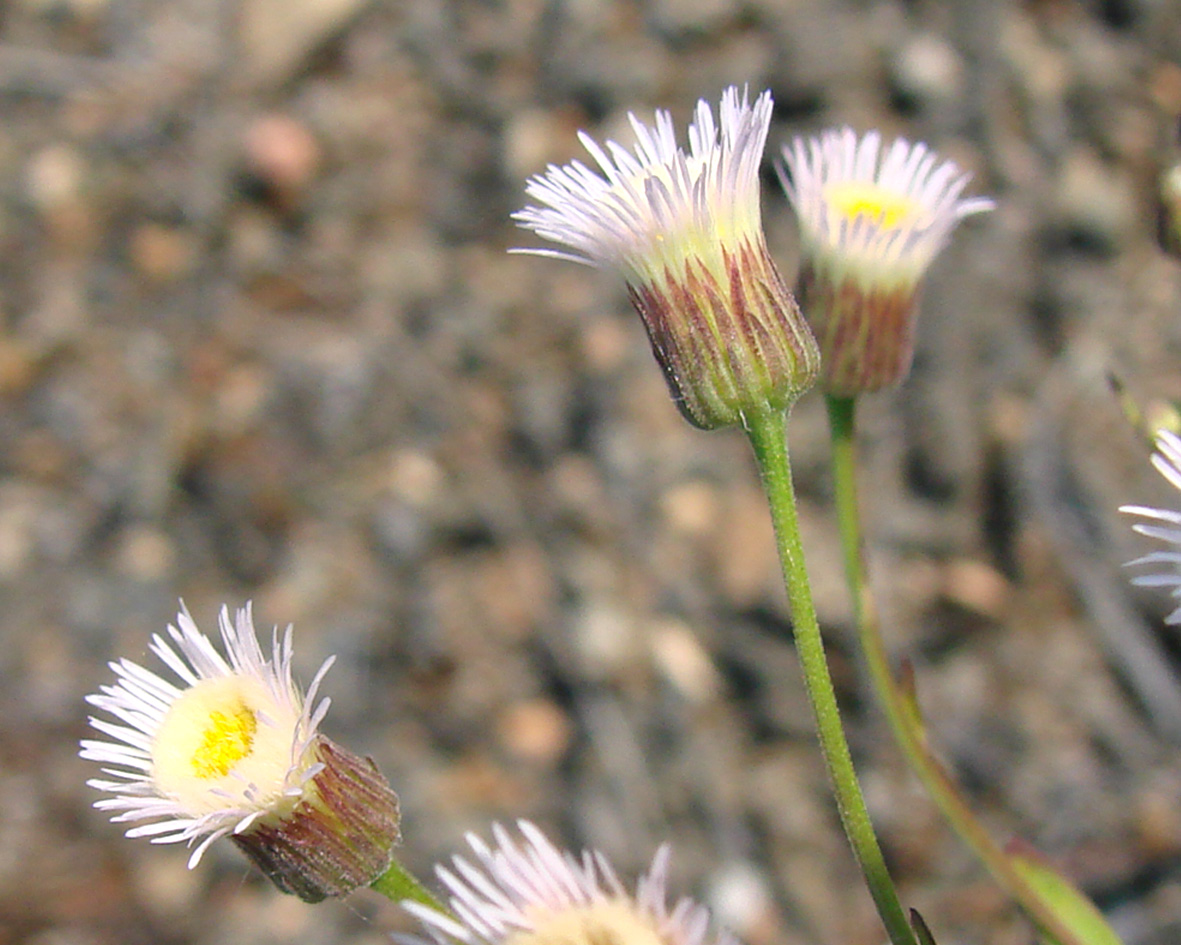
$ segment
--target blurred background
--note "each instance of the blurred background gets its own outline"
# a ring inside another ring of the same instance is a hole
[[[294,623],[302,679],[334,652],[327,734],[377,760],[402,797],[406,864],[423,873],[495,819],[533,818],[563,844],[599,846],[629,878],[671,839],[676,891],[697,894],[749,945],[876,945],[881,932],[836,824],[804,701],[763,500],[741,435],[693,431],[676,413],[621,286],[600,272],[505,252],[534,238],[509,225],[529,175],[579,155],[576,130],[627,140],[626,112],[669,108],[682,129],[696,100],[745,82],[776,97],[763,194],[768,237],[790,283],[797,263],[795,225],[769,163],[791,136],[839,123],[925,140],[975,174],[971,192],[995,196],[999,209],[963,225],[927,280],[916,368],[905,385],[862,406],[863,484],[872,567],[893,651],[913,658],[935,742],[995,836],[1031,840],[1100,901],[1129,945],[1167,945],[1181,937],[1181,638],[1161,624],[1169,602],[1129,588],[1123,562],[1150,549],[1113,510],[1123,502],[1177,506],[1109,392],[1112,372],[1146,405],[1181,396],[1181,269],[1155,246],[1155,175],[1170,159],[1181,101],[1181,14],[1170,0],[88,0],[7,0],[0,20],[0,944],[379,943],[407,923],[368,892],[313,908],[273,890],[224,842],[190,873],[183,850],[127,840],[95,810],[76,742],[87,733],[82,697],[110,678],[104,662],[123,655],[156,667],[146,645],[184,602],[210,632],[219,606],[253,600],[259,627]],[[1029,928],[943,825],[894,750],[857,660],[832,520],[823,407],[812,395],[796,408],[791,432],[815,591],[866,792],[903,891],[946,945],[1031,943]]]

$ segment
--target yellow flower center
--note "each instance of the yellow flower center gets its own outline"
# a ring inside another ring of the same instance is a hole
[[[255,714],[246,705],[240,704],[229,712],[213,710],[209,713],[208,725],[199,744],[193,754],[191,761],[193,771],[196,776],[204,779],[225,776],[233,766],[250,752],[258,722]]]
[[[202,680],[181,693],[170,706],[154,736],[151,748],[153,785],[161,795],[172,798],[193,816],[234,808],[270,808],[284,796],[296,768],[303,769],[306,759],[291,757],[299,723],[298,708],[279,704],[264,683],[252,677],[230,676]]]
[[[871,219],[882,229],[892,229],[922,214],[922,206],[906,194],[885,189],[874,183],[863,181],[842,181],[828,185],[825,189],[825,197],[830,207],[840,216],[851,221],[861,216]]]
[[[666,945],[650,917],[641,912],[628,900],[618,900],[533,915],[534,926],[531,930],[518,932],[510,936],[505,945]]]

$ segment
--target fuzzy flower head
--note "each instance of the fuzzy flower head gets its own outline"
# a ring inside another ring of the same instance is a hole
[[[860,137],[845,127],[810,139],[797,138],[784,151],[779,177],[800,221],[803,255],[799,290],[804,310],[818,337],[822,354],[822,387],[840,397],[879,389],[901,380],[908,372],[913,354],[918,288],[925,271],[963,217],[993,208],[991,199],[960,197],[971,177],[951,161],[943,161],[923,143],[912,144],[900,138],[886,148],[876,131]]]
[[[115,812],[112,821],[131,824],[128,837],[149,837],[156,843],[183,842],[194,847],[188,866],[194,867],[213,841],[228,834],[283,889],[313,901],[358,885],[351,873],[373,869],[356,860],[389,863],[389,848],[397,838],[397,803],[388,787],[378,791],[368,783],[377,774],[370,761],[353,756],[317,732],[330,700],[315,701],[316,692],[333,659],[325,660],[304,699],[292,676],[292,633],[273,634],[269,659],[260,646],[248,604],[232,618],[224,607],[219,619],[224,657],[183,608],[167,636],[153,635],[150,648],[176,676],[179,685],[125,658],[109,664],[118,679],[86,700],[114,719],[90,717],[91,726],[110,740],[83,740],[80,757],[103,764],[106,777],[89,780],[88,785],[110,795],[94,803],[97,808]],[[376,791],[375,823],[357,822],[336,796],[342,784],[359,791]],[[301,852],[307,853],[309,831],[327,834],[319,839],[321,864],[310,872],[301,868]]]
[[[759,171],[772,111],[771,95],[764,91],[753,104],[733,86],[723,94],[717,121],[709,104],[699,100],[688,134],[689,151],[679,148],[671,115],[659,110],[651,126],[628,114],[636,142],[632,151],[610,140],[603,148],[584,132],[578,137],[598,166],[598,172],[577,161],[532,178],[525,190],[538,203],[513,215],[517,224],[565,248],[522,249],[517,251],[575,261],[615,271],[625,280],[673,395],[685,416],[698,427],[713,428],[739,423],[744,410],[787,407],[814,381],[818,358],[814,341],[767,251],[760,216]]]
[[[403,905],[420,919],[438,945],[599,945],[606,942],[625,942],[629,945],[707,945],[710,920],[708,910],[686,898],[669,907],[667,901],[668,846],[663,846],[632,894],[624,887],[605,858],[596,851],[584,851],[580,857],[557,850],[533,824],[522,820],[518,825],[522,838],[519,842],[498,824],[493,827],[494,848],[472,834],[467,837],[476,861],[454,856],[451,867],[437,867],[438,877],[450,894],[451,917],[419,903],[408,902]],[[734,945],[732,937],[724,934],[712,939],[711,945]]]
[[[1147,523],[1137,523],[1133,527],[1136,532],[1167,544],[1170,548],[1156,551],[1130,562],[1129,566],[1153,565],[1151,572],[1133,577],[1132,583],[1138,586],[1170,588],[1170,596],[1181,599],[1181,512],[1149,507],[1129,505],[1122,507],[1119,511],[1149,519]],[[1168,430],[1158,431],[1156,442],[1157,451],[1152,458],[1152,463],[1171,485],[1181,491],[1181,438]],[[1181,625],[1181,605],[1166,616],[1166,624]]]

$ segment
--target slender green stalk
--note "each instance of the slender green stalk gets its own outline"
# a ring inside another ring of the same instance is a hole
[[[450,910],[428,891],[419,880],[403,867],[395,857],[385,872],[370,884],[371,888],[396,903],[408,900],[417,902],[446,915],[451,915]]]
[[[1001,886],[1014,897],[1035,923],[1062,945],[1079,941],[1074,933],[1024,879],[1008,855],[993,840],[961,796],[950,776],[930,751],[920,717],[912,699],[893,675],[884,643],[875,602],[867,577],[862,544],[856,475],[855,422],[855,399],[828,395],[827,400],[832,446],[834,485],[845,568],[861,644],[874,688],[884,707],[893,734],[909,764],[943,814]]]
[[[755,454],[770,507],[784,577],[792,611],[794,636],[807,690],[816,721],[822,751],[832,783],[840,817],[892,945],[916,945],[915,938],[890,877],[865,804],[844,733],[811,592],[802,549],[786,436],[785,417],[779,412],[768,410],[745,415],[745,428]]]

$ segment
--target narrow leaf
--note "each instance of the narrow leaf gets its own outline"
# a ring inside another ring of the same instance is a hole
[[[912,908],[910,912],[911,925],[920,945],[937,945],[933,936],[924,920],[919,912]]]
[[[1015,841],[1006,847],[1006,857],[1029,886],[1033,888],[1044,903],[1071,932],[1079,945],[1122,945],[1121,941],[1095,904],[1063,875],[1041,854],[1027,843]],[[1043,940],[1049,945],[1057,945],[1057,941],[1042,933]]]

